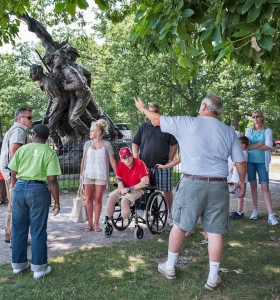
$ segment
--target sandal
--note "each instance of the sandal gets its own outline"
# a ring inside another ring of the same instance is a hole
[[[99,227],[94,227],[94,231],[97,232],[101,232],[103,230]]]
[[[86,227],[85,230],[85,232],[89,232],[93,230],[93,228],[91,227]]]

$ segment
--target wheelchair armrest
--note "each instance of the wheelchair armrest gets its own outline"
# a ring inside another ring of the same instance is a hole
[[[147,191],[153,191],[157,190],[157,187],[153,186],[149,186],[142,188],[142,190]]]

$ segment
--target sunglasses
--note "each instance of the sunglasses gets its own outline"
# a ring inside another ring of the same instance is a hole
[[[18,116],[21,117],[29,119],[27,120],[32,120],[32,117],[30,116]]]

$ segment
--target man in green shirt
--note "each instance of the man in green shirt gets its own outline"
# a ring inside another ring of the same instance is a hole
[[[48,264],[47,257],[47,222],[50,204],[51,204],[51,194],[54,200],[54,216],[60,212],[59,191],[57,177],[61,172],[58,158],[54,151],[45,143],[49,136],[49,130],[46,125],[40,124],[34,127],[32,131],[32,143],[25,145],[18,149],[8,166],[12,172],[12,185],[14,188],[12,198],[12,235],[13,239],[12,256],[12,266],[14,274],[18,274],[29,268],[30,265],[27,259],[27,240],[29,228],[32,240],[32,260],[31,269],[34,273],[33,278],[36,279],[43,277],[51,272],[51,268]],[[47,179],[50,189],[46,184]]]

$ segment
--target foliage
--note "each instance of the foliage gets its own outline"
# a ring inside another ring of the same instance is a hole
[[[42,109],[47,105],[47,103],[44,96],[37,85],[30,81],[27,69],[18,66],[16,58],[14,55],[5,54],[0,55],[0,92],[1,96],[0,109],[4,122],[10,122],[13,117],[15,111],[20,107],[28,107],[34,110],[33,114],[35,119],[40,117]]]

